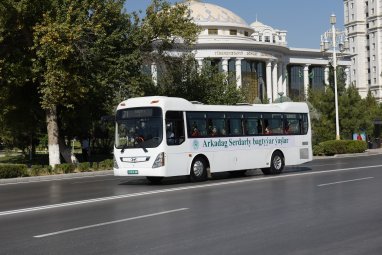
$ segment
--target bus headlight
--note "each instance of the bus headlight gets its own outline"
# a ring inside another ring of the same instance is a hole
[[[117,162],[115,156],[113,156],[113,166],[115,169],[119,169],[118,163]]]
[[[152,168],[156,168],[161,167],[165,165],[165,154],[166,153],[162,152],[160,153],[159,153],[153,164]]]

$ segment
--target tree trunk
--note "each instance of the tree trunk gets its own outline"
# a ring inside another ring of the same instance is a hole
[[[46,111],[47,133],[48,131],[48,144],[49,160],[49,164],[53,167],[58,164],[60,164],[60,160],[59,139],[59,133],[57,117],[57,106],[53,106],[46,110]]]
[[[72,152],[71,147],[66,145],[64,141],[64,139],[59,139],[59,147],[61,154],[63,157],[66,163],[70,163],[75,164],[79,163],[78,159],[76,157]]]

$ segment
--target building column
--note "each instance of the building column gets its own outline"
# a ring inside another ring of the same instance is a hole
[[[345,84],[346,88],[349,88],[350,84],[350,79],[351,81],[350,76],[350,67],[348,66],[345,68],[346,78]]]
[[[202,70],[204,58],[195,58],[198,64],[198,71],[200,74],[201,68]]]
[[[327,66],[329,65],[325,66],[324,73],[324,79],[325,85],[329,85],[329,66]]]
[[[236,64],[235,62],[236,70],[236,76],[237,88],[240,88],[242,85],[242,74],[241,76],[242,72],[241,65],[241,60],[243,60],[243,58],[236,58]]]
[[[281,62],[278,66],[277,72],[278,80],[277,87],[278,87],[277,91],[279,91],[276,93],[282,92],[283,88],[283,68],[284,64],[282,63]]]
[[[284,62],[283,67],[283,72],[282,77],[283,75],[283,80],[282,85],[283,89],[282,91],[284,92],[284,96],[288,96],[287,93],[287,82],[288,78],[287,71],[287,66]]]
[[[309,81],[309,66],[311,65],[307,64],[304,67],[304,91],[305,99],[309,98],[308,97]]]
[[[157,66],[155,62],[154,61],[151,65],[151,70],[152,80],[155,86],[157,86],[158,82],[158,77]]]
[[[224,73],[228,73],[228,62],[230,58],[222,58],[222,69]]]
[[[272,81],[273,89],[273,97],[272,95],[273,101],[277,98],[278,92],[278,73],[277,75],[278,69],[278,64],[279,63],[275,62],[273,64],[272,74],[273,82]]]
[[[267,98],[268,98],[270,103],[274,102],[273,101],[272,92],[272,62],[270,61],[269,60],[266,64],[266,80],[267,94]]]

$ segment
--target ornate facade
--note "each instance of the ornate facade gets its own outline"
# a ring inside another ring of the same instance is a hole
[[[256,20],[249,25],[240,17],[231,11],[216,5],[200,1],[191,0],[186,2],[189,7],[191,17],[202,29],[195,46],[195,55],[199,65],[203,65],[206,59],[213,59],[223,72],[232,72],[236,77],[238,87],[246,86],[252,89],[254,96],[262,100],[267,99],[272,102],[281,96],[287,96],[293,99],[305,99],[308,87],[321,88],[328,84],[329,76],[330,56],[322,54],[319,49],[289,48],[287,42],[287,31],[275,29]],[[350,85],[350,60],[340,60],[339,65],[345,68],[347,75],[347,85]],[[319,36],[322,31],[317,31],[318,35],[317,45],[319,46]]]

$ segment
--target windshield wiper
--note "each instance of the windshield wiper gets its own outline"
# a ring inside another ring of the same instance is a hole
[[[128,148],[128,143],[125,143],[122,148],[121,151],[121,153],[124,153],[124,150]]]
[[[137,143],[138,146],[142,148],[145,153],[146,153],[149,151],[142,145],[142,141],[141,143]]]

